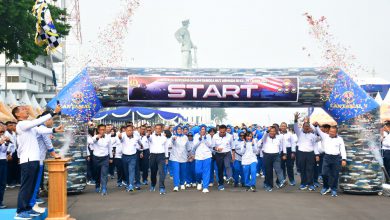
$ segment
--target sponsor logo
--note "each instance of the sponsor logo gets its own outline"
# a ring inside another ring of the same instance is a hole
[[[84,101],[84,97],[83,93],[82,93],[79,91],[75,92],[72,95],[72,101],[73,103],[78,105],[80,104]]]
[[[354,95],[355,97],[355,95],[353,91],[345,91],[341,96],[341,103],[333,103],[329,106],[332,108],[341,109],[341,108],[346,109],[363,109],[367,108],[368,105],[366,104],[358,104],[354,103],[355,101]]]

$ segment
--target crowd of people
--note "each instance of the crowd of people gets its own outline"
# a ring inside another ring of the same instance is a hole
[[[55,152],[52,143],[52,134],[63,132],[63,125],[53,128],[53,122],[52,117],[61,112],[61,107],[58,105],[54,111],[44,111],[36,120],[28,120],[30,116],[28,108],[24,106],[16,107],[11,111],[18,123],[8,121],[5,125],[0,125],[0,208],[6,208],[3,201],[6,184],[11,188],[20,187],[17,200],[17,209],[15,219],[30,219],[35,216],[38,216],[45,212],[45,209],[38,206],[44,202],[38,196],[43,173],[43,163],[48,152],[53,157],[60,158]]]
[[[264,177],[264,189],[270,193],[275,187],[282,188],[289,184],[295,186],[295,163],[301,178],[299,189],[314,191],[323,184],[321,192],[322,196],[330,192],[332,196],[337,197],[338,176],[342,166],[346,166],[346,153],[343,139],[337,135],[337,127],[325,124],[321,125],[315,122],[310,124],[309,119],[305,118],[302,126],[298,121],[300,116],[297,112],[294,116],[295,125],[290,129],[287,123],[275,124],[268,127],[254,125],[248,126],[234,127],[222,124],[215,127],[203,125],[192,126],[181,124],[174,126],[168,126],[161,124],[153,126],[143,125],[136,127],[129,123],[117,129],[110,124],[91,125],[89,130],[88,145],[88,184],[95,185],[96,192],[107,196],[107,185],[108,177],[114,178],[114,169],[116,169],[118,187],[125,187],[128,192],[138,190],[143,186],[149,185],[149,191],[155,191],[158,185],[160,195],[166,194],[165,179],[166,175],[170,175],[173,180],[173,192],[181,191],[194,186],[200,191],[207,194],[216,181],[218,190],[223,191],[226,184],[231,184],[235,187],[245,187],[247,191],[256,192],[256,177]],[[147,179],[150,171],[150,183]],[[277,175],[274,182],[274,171]],[[157,185],[157,173],[159,181]]]
[[[147,186],[152,193],[158,188],[160,195],[166,194],[165,178],[168,174],[173,180],[173,191],[177,192],[192,187],[204,193],[208,193],[215,183],[218,191],[225,191],[225,185],[230,184],[236,187],[245,187],[246,191],[256,192],[257,178],[265,178],[262,185],[267,192],[290,185],[296,186],[295,172],[299,173],[300,177],[299,189],[313,191],[322,186],[320,194],[324,195],[330,193],[333,197],[337,197],[338,176],[342,166],[346,166],[346,153],[343,138],[338,135],[338,127],[326,124],[310,123],[309,118],[305,118],[300,124],[300,114],[295,113],[293,126],[283,123],[269,126],[251,125],[232,126],[223,124],[215,126],[180,124],[175,126],[159,124],[153,126],[143,125],[136,127],[130,122],[118,129],[111,125],[89,123],[87,143],[87,184],[95,186],[96,192],[104,196],[108,194],[107,183],[110,176],[114,180],[116,172],[117,187],[125,187],[126,192],[132,192]],[[43,171],[43,162],[48,154],[55,158],[61,158],[55,153],[52,143],[53,133],[64,132],[63,126],[53,127],[52,117],[62,112],[59,104],[54,111],[46,111],[34,120],[29,120],[28,109],[20,105],[11,111],[17,122],[10,121],[0,125],[0,208],[6,208],[3,202],[6,185],[10,188],[20,187],[18,197],[15,219],[30,219],[43,213],[45,209],[37,206],[44,202],[38,197]],[[390,172],[390,122],[386,122],[382,130],[382,144],[385,167]]]

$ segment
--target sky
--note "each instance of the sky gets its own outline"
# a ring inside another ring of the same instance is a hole
[[[390,19],[390,0],[376,0],[372,1],[362,0],[271,0],[191,0],[140,0],[140,6],[136,9],[125,40],[117,43],[123,44],[124,50],[124,66],[131,67],[180,67],[180,46],[174,37],[174,33],[181,25],[181,20],[190,19],[190,24],[189,28],[192,40],[198,48],[198,63],[200,68],[209,67],[231,68],[314,67],[324,65],[318,44],[309,33],[309,27],[302,13],[308,12],[316,18],[325,16],[330,26],[329,30],[335,37],[335,42],[349,48],[348,53],[356,55],[356,65],[361,65],[370,72],[375,69],[376,76],[390,81],[390,27],[388,23]],[[100,0],[81,0],[80,4],[81,24],[84,45],[87,49],[96,39],[97,34],[112,20],[121,8],[121,0],[104,1]],[[270,109],[246,109],[244,114],[238,117],[240,110],[228,109],[229,120],[239,120],[246,121],[251,119],[251,115],[268,115]],[[362,70],[356,73],[360,77],[372,77]],[[291,115],[284,117],[283,114],[278,116],[279,120],[289,119]],[[307,56],[308,50],[312,56]],[[303,51],[304,46],[307,50]]]

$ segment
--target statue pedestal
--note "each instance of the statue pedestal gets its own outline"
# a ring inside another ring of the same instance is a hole
[[[48,215],[47,220],[68,220],[73,219],[67,212],[67,174],[66,163],[70,161],[70,158],[63,158],[59,159],[48,159],[44,161],[48,166],[49,179],[48,180]]]

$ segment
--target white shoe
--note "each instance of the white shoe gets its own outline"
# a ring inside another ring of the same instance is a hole
[[[198,184],[194,183],[193,182],[192,187],[197,187],[197,185]]]
[[[210,182],[209,187],[213,187],[213,185],[215,184],[211,183]]]
[[[178,190],[180,189],[176,186],[177,187],[174,187],[173,191],[176,192],[180,191]]]
[[[200,190],[198,191],[202,190],[202,185],[200,184],[197,185],[197,190]]]
[[[40,213],[41,214],[45,213],[46,209],[47,208],[39,207],[38,203],[37,205],[36,203],[32,209],[36,212]]]
[[[202,192],[203,193],[209,193],[209,190],[206,188],[204,188]]]
[[[191,187],[191,184],[186,184],[186,187],[189,188]]]
[[[260,176],[260,174],[258,173],[256,173],[256,177]]]
[[[180,187],[181,190],[185,190],[185,185],[181,185],[181,189]]]

